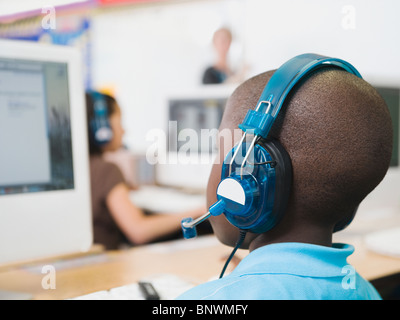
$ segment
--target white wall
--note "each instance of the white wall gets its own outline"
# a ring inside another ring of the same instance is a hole
[[[125,142],[133,151],[144,152],[150,143],[144,139],[151,128],[166,128],[166,110],[165,97],[171,92],[193,91],[200,83],[202,71],[212,61],[213,51],[210,43],[213,31],[220,26],[227,25],[233,29],[234,37],[231,60],[237,65],[244,62],[250,66],[249,76],[277,67],[292,56],[306,52],[314,52],[342,58],[352,62],[367,80],[400,85],[400,40],[398,42],[400,2],[395,0],[279,0],[201,0],[195,1],[179,1],[143,6],[131,6],[98,11],[93,18],[93,83],[99,87],[114,85],[117,97],[123,109],[126,132]]]
[[[167,128],[166,107],[166,95],[195,90],[200,85],[203,69],[213,61],[213,51],[210,43],[213,32],[220,26],[228,24],[234,29],[239,28],[243,25],[242,9],[243,5],[241,0],[231,0],[223,1],[213,0],[211,1],[196,1],[134,7],[127,7],[99,13],[94,16],[92,33],[93,43],[93,82],[96,87],[115,86],[117,97],[123,109],[126,133],[125,142],[134,151],[144,152],[150,143],[145,141],[146,134],[151,128]],[[240,56],[235,43],[232,48],[234,56]],[[231,25],[232,21],[236,21],[237,25]]]
[[[300,1],[286,0],[275,1],[255,0],[247,0],[247,20],[245,44],[246,48],[246,59],[254,66],[254,71],[275,68],[293,56],[301,53],[312,52],[342,58],[354,64],[365,78],[372,81],[376,78],[400,85],[400,42],[397,34],[400,29],[400,2],[395,0],[304,0]]]

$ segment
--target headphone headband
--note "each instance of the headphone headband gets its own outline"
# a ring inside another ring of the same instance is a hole
[[[361,78],[360,73],[349,63],[343,60],[314,54],[304,54],[295,57],[284,63],[273,75],[264,89],[258,101],[256,110],[249,110],[242,124],[238,127],[245,132],[249,132],[255,135],[266,138],[287,96],[293,87],[306,76],[318,69],[325,67],[332,66],[340,68]],[[267,107],[265,111],[261,107],[264,103]]]

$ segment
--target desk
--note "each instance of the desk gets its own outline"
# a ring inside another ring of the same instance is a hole
[[[179,240],[133,248],[128,250],[93,253],[75,258],[52,260],[0,269],[0,289],[31,293],[34,299],[65,299],[132,283],[155,274],[166,273],[173,274],[198,284],[218,275],[232,249],[219,243],[214,236],[210,235],[191,240]],[[349,235],[348,240],[356,247],[356,251],[350,258],[350,263],[354,265],[360,274],[369,280],[373,280],[400,272],[400,259],[384,256],[371,252],[364,248],[361,240]],[[41,283],[46,274],[41,274],[43,265],[53,265],[56,271],[56,289],[43,289]],[[244,250],[238,250],[239,257],[244,257],[248,252]]]
[[[31,293],[34,299],[66,299],[135,282],[143,278],[162,273],[174,274],[197,283],[203,282],[218,274],[222,268],[225,260],[231,251],[231,248],[222,245],[212,236],[205,236],[195,239],[186,241],[180,240],[144,246],[126,250],[97,253],[72,259],[52,261],[52,260],[12,267],[0,271],[0,289]],[[56,272],[56,289],[43,289],[41,283],[46,274],[41,274],[43,265],[54,265]],[[188,250],[191,246],[194,250]]]
[[[55,259],[6,267],[0,267],[0,290],[24,292],[31,294],[34,299],[65,299],[112,288],[136,282],[146,277],[162,273],[172,274],[191,281],[197,284],[218,276],[232,248],[220,244],[213,235],[208,235],[189,240],[178,240],[142,246],[120,251],[108,251],[96,250],[82,256]],[[365,215],[357,216],[351,225],[345,230],[334,235],[334,242],[342,242],[352,244],[355,248],[355,253],[349,257],[349,261],[363,277],[371,281],[394,275],[400,274],[400,259],[382,255],[371,251],[366,248],[363,240],[365,235],[375,230],[380,230],[400,225],[400,214],[372,218]],[[41,273],[44,265],[53,265],[56,272],[56,289],[43,289],[42,281],[46,274]],[[237,254],[241,259],[247,254],[247,250],[238,250]],[[228,270],[233,267],[235,263],[231,263]]]

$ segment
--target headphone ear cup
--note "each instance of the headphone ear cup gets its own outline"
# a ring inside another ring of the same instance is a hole
[[[275,139],[260,139],[259,144],[267,150],[271,157],[275,162],[275,172],[276,176],[275,183],[274,204],[272,212],[272,216],[276,219],[274,227],[281,220],[284,215],[286,211],[290,195],[292,183],[292,167],[291,160],[289,155],[283,146]]]
[[[101,93],[97,92],[91,92],[90,94],[92,99],[93,105],[93,116],[89,123],[92,136],[96,145],[101,146],[106,144],[110,142],[112,138],[113,134],[109,120],[108,115],[107,104],[104,97]]]
[[[251,198],[246,198],[245,205],[245,210],[236,210],[227,206],[223,212],[230,223],[240,229],[246,230],[256,233],[263,233],[273,228],[281,219],[285,212],[289,197],[292,180],[292,171],[290,158],[285,149],[275,140],[262,140],[254,146],[253,163],[245,166],[246,172],[242,179],[238,172],[240,168],[240,162],[233,162],[231,170],[232,174],[229,174],[230,160],[235,149],[228,153],[223,165],[221,179],[231,178],[240,181],[247,180],[254,189]],[[245,143],[242,149],[247,150]]]

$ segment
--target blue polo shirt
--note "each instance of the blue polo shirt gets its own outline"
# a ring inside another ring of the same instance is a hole
[[[195,300],[207,299],[222,300],[242,300],[246,299],[257,300],[267,299],[272,300],[282,299],[319,300],[331,299],[336,300],[361,299],[381,299],[374,287],[357,273],[352,266],[347,263],[347,257],[354,252],[353,246],[345,244],[335,244],[331,247],[300,243],[279,243],[268,245],[258,248],[247,255],[231,273],[222,278],[199,285],[181,295],[178,299]]]

